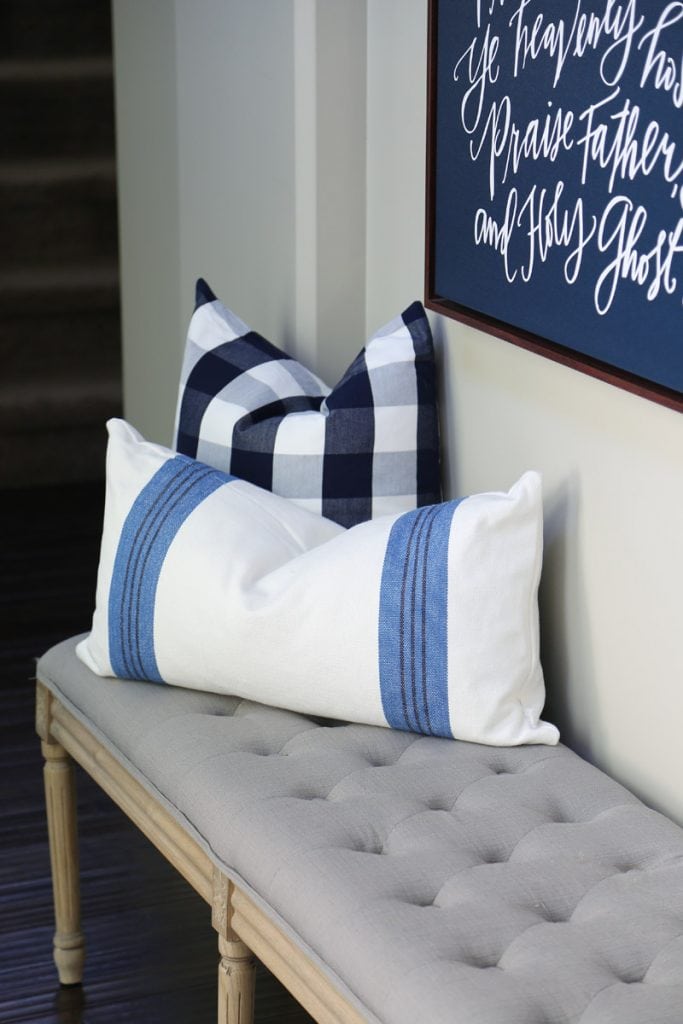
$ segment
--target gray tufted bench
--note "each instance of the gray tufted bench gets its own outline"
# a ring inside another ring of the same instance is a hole
[[[253,1010],[253,953],[263,961],[317,1020],[398,1024],[683,1024],[683,831],[564,747],[493,748],[357,725],[337,725],[225,696],[94,676],[76,659],[72,640],[50,650],[38,663],[37,729],[43,741],[56,913],[55,957],[62,982],[80,981],[84,953],[79,921],[73,778],[69,756],[80,762],[212,906],[213,923],[219,935],[219,1024],[248,1024]]]

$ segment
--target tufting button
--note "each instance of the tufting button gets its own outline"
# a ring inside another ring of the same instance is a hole
[[[417,898],[411,899],[407,899],[404,901],[410,905],[422,908],[434,908],[434,901],[436,897],[429,899],[421,898]]]
[[[617,968],[614,972],[619,982],[625,985],[638,985],[643,984],[649,967],[637,969],[634,967],[631,971],[625,970],[620,974]]]
[[[624,985],[631,986],[644,984],[644,976],[640,977],[632,977],[626,976],[620,977],[617,975],[619,982]]]
[[[499,969],[499,958],[489,958],[482,954],[478,956],[474,955],[466,959],[462,958],[459,962],[476,969],[482,970]]]
[[[381,855],[384,851],[384,847],[377,840],[370,842],[363,842],[359,840],[354,843],[345,847],[350,852],[372,855]]]
[[[443,812],[450,813],[452,808],[451,804],[438,799],[435,799],[428,802],[426,806],[428,810],[436,812]]]
[[[567,918],[559,914],[555,914],[554,912],[547,910],[547,908],[543,908],[539,909],[536,909],[536,912],[541,919],[547,923],[557,924],[560,923],[567,923]]]
[[[506,856],[502,856],[497,852],[491,852],[489,853],[484,853],[480,854],[481,858],[481,864],[492,865],[506,863],[508,859]]]

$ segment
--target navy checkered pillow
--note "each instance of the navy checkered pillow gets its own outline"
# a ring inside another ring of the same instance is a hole
[[[217,299],[205,281],[197,281],[196,308],[190,323],[178,399],[175,448],[180,452],[288,498],[347,527],[380,515],[405,511],[441,500],[438,424],[434,356],[431,332],[422,304],[416,302],[372,337],[332,391],[306,368],[247,327]]]

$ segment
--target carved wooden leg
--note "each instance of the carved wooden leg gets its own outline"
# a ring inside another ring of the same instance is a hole
[[[77,839],[75,782],[73,761],[58,743],[42,741],[42,750],[45,760],[44,775],[56,929],[54,939],[54,957],[61,984],[76,984],[82,981],[84,958],[84,940],[80,927],[79,864]]]
[[[214,874],[212,917],[213,926],[219,934],[219,951],[221,957],[218,970],[218,1024],[253,1024],[254,1013],[255,960],[251,951],[239,938],[230,925],[230,893],[232,885],[226,877],[216,870]]]
[[[221,955],[218,971],[218,1024],[252,1024],[254,1017],[254,1001],[255,975],[254,958],[247,946],[240,941],[230,942],[219,936],[219,951]]]

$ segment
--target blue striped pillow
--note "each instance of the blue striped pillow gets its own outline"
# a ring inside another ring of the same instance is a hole
[[[347,530],[280,497],[183,456],[144,442],[126,423],[110,423],[107,502],[92,634],[78,647],[79,656],[94,672],[229,693],[297,711],[491,744],[555,743],[558,730],[540,720],[545,691],[538,648],[537,586],[540,572],[542,523],[539,476],[529,472],[507,493],[482,494],[366,522]]]

